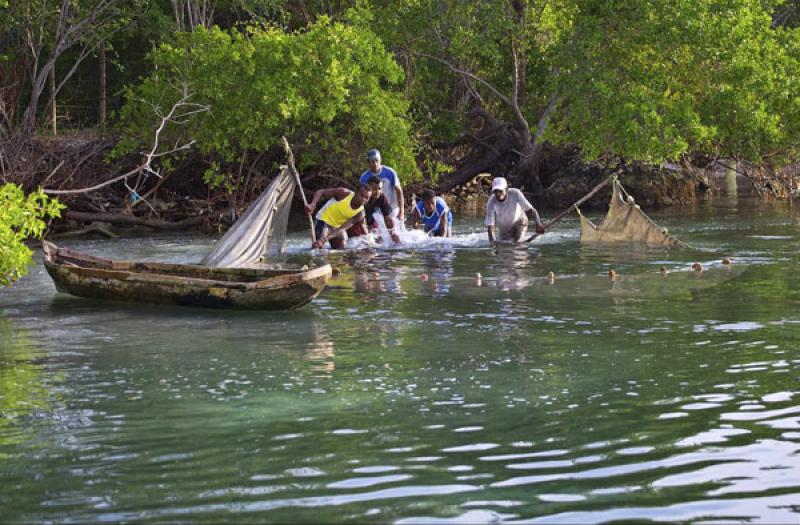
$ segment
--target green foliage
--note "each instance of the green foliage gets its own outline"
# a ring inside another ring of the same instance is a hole
[[[60,217],[60,211],[64,207],[56,200],[50,199],[40,190],[26,196],[18,185],[8,183],[0,187],[0,285],[8,285],[24,274],[32,258],[32,252],[23,242],[30,237],[40,238],[45,229],[46,225],[43,219],[50,217]]]
[[[446,0],[377,0],[365,5],[359,19],[374,26],[390,48],[409,58],[409,91],[418,128],[442,141],[472,132],[464,115],[476,102],[492,115],[509,123],[515,120],[508,105],[482,83],[471,81],[480,98],[480,102],[465,89],[465,80],[440,62],[425,57],[431,54],[481,78],[509,99],[512,94],[512,45],[525,64],[525,81],[519,104],[528,123],[535,128],[551,99],[559,101],[545,127],[545,139],[557,144],[577,143],[590,158],[609,153],[635,160],[656,162],[694,152],[740,157],[755,161],[780,154],[786,159],[796,155],[800,141],[798,92],[800,79],[799,33],[791,28],[773,26],[773,13],[793,13],[785,2],[765,0],[619,0],[544,0],[485,2]]]
[[[215,189],[221,186],[225,181],[225,175],[220,171],[220,167],[218,162],[211,162],[209,166],[203,174],[203,180],[210,189]]]
[[[224,188],[228,193],[232,193],[235,188],[234,179],[232,174],[223,171],[219,163],[213,160],[203,174],[203,180],[209,188],[213,189]]]
[[[526,61],[525,92],[521,94],[521,104],[528,119],[534,122],[547,99],[547,84],[552,63],[551,51],[569,25],[568,10],[564,3],[545,0],[534,0],[518,3],[525,6],[525,17],[520,20],[510,1],[494,2],[464,2],[457,0],[400,0],[374,3],[374,7],[359,15],[362,22],[378,27],[377,31],[386,41],[388,46],[407,57],[409,74],[408,85],[413,111],[420,129],[435,135],[437,140],[453,140],[465,133],[473,133],[469,128],[472,123],[466,114],[477,101],[467,88],[465,81],[447,66],[431,57],[441,58],[459,69],[475,75],[509,98],[512,92],[512,72],[511,49],[512,40],[518,40],[518,48]],[[472,85],[481,96],[481,107],[496,117],[508,121],[513,119],[511,108],[480,82],[472,81]]]
[[[444,162],[427,158],[424,161],[425,171],[429,178],[430,182],[434,185],[438,183],[440,176],[453,172],[453,168]]]
[[[128,102],[120,113],[125,131],[121,145],[123,151],[135,150],[152,140],[153,132],[159,120],[153,106],[165,115],[186,89],[191,95],[191,102],[210,106],[210,111],[194,115],[190,125],[173,124],[167,127],[168,142],[195,140],[200,151],[226,162],[234,161],[247,151],[263,151],[276,146],[283,134],[303,152],[297,156],[302,165],[345,172],[345,176],[355,175],[365,168],[364,153],[370,147],[380,147],[385,159],[406,179],[418,176],[407,113],[408,105],[402,94],[391,88],[403,81],[402,71],[372,32],[322,18],[303,31],[290,33],[269,25],[252,25],[243,30],[200,29],[177,35],[174,44],[162,44],[152,55],[157,71],[127,93]],[[217,182],[217,175],[208,175],[209,182]]]
[[[676,2],[665,0],[642,2],[630,1],[611,3],[585,1],[573,21],[575,37],[564,42],[559,54],[562,69],[558,87],[565,103],[550,136],[555,141],[576,141],[593,157],[608,151],[634,159],[657,161],[697,151],[758,161],[778,151],[792,152],[798,140],[797,117],[798,64],[797,32],[772,26],[769,3],[749,0],[720,0],[713,2]]]
[[[778,163],[796,158],[800,141],[800,65],[799,2],[795,0],[503,0],[359,0],[351,2],[264,0],[222,0],[213,4],[215,27],[179,34],[172,3],[161,0],[127,0],[118,5],[118,15],[92,31],[115,34],[107,49],[118,67],[108,78],[111,92],[145,69],[147,76],[125,94],[126,103],[120,114],[123,139],[119,152],[135,151],[152,144],[153,132],[160,119],[153,106],[165,114],[187,89],[193,102],[210,106],[211,112],[195,115],[190,124],[169,126],[161,144],[184,143],[196,138],[199,149],[220,167],[209,170],[208,183],[223,185],[229,163],[276,146],[285,134],[296,149],[300,168],[352,177],[364,169],[364,150],[376,146],[405,181],[419,176],[415,155],[433,178],[448,168],[428,163],[426,144],[455,143],[483,132],[469,111],[477,106],[498,120],[520,126],[506,99],[513,94],[512,48],[524,64],[520,107],[528,124],[535,129],[552,99],[557,101],[554,112],[544,121],[545,139],[556,144],[577,143],[589,158],[610,154],[653,162],[699,153]],[[0,0],[0,66],[34,63],[26,38],[43,43],[42,64],[52,40],[60,1]],[[89,0],[74,0],[71,15],[76,21],[97,3]],[[468,82],[432,55],[484,80]],[[68,71],[80,45],[60,60],[58,72]],[[155,47],[147,65],[131,49]],[[20,111],[27,94],[5,104]],[[30,80],[22,78],[18,84],[28,91]]]

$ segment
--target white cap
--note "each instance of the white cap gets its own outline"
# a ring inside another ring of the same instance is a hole
[[[508,186],[507,180],[503,177],[497,177],[492,180],[491,191],[500,190],[507,190]]]

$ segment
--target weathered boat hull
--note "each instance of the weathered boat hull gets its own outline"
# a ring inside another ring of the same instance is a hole
[[[256,310],[281,310],[298,308],[313,300],[324,288],[332,273],[330,264],[309,270],[244,268],[215,268],[193,265],[115,261],[91,256],[59,247],[45,240],[43,246],[45,267],[52,278],[58,291],[85,298],[131,302],[199,306],[203,307]]]

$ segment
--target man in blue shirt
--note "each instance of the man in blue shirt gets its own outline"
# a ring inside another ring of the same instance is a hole
[[[379,177],[382,181],[383,191],[387,198],[392,209],[394,216],[398,218],[400,229],[403,229],[405,215],[404,206],[404,198],[400,181],[394,169],[381,165],[381,153],[376,149],[371,149],[368,153],[368,160],[370,168],[361,175],[360,180],[360,185],[367,185],[370,177],[375,176]]]
[[[425,231],[429,236],[442,237],[449,237],[451,233],[451,229],[453,220],[453,216],[451,211],[443,198],[436,196],[434,191],[430,189],[425,189],[422,194],[422,199],[418,200],[414,208],[412,221],[415,229],[421,224]]]

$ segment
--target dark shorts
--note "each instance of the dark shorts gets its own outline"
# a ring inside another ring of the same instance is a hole
[[[325,232],[325,228],[327,227],[329,232],[332,228],[320,219],[316,219],[314,224],[315,228],[315,238],[319,239]]]
[[[318,239],[336,229],[325,222],[319,219],[315,219],[315,238]],[[341,235],[336,237],[328,239],[331,249],[343,249],[347,238]]]

